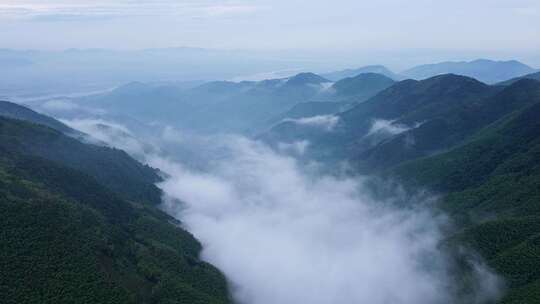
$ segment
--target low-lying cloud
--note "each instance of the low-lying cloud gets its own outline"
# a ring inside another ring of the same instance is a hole
[[[385,133],[389,135],[396,135],[404,132],[412,128],[405,125],[400,124],[396,124],[394,120],[374,119],[371,127],[368,133],[368,135],[378,134],[383,133]]]
[[[238,303],[261,304],[325,303],[421,304],[456,303],[451,263],[447,254],[441,248],[440,243],[443,237],[440,226],[446,223],[446,218],[430,211],[428,199],[417,201],[414,207],[404,209],[396,207],[395,203],[406,198],[399,196],[384,200],[373,198],[364,183],[367,179],[334,176],[319,174],[316,167],[304,167],[293,157],[282,154],[261,143],[237,136],[227,136],[197,141],[207,145],[210,151],[222,151],[217,154],[212,153],[204,162],[205,166],[199,169],[170,157],[146,154],[146,162],[166,173],[169,177],[159,185],[165,192],[163,208],[182,222],[203,244],[202,258],[218,267],[228,278],[234,298]],[[475,263],[475,272],[479,277],[472,303],[482,303],[496,296],[498,279],[483,264]],[[165,136],[170,144],[189,145],[189,138],[178,131],[168,130]],[[108,132],[108,128],[97,128],[95,132]]]
[[[278,143],[277,148],[278,148],[280,152],[287,153],[291,153],[294,155],[300,156],[304,155],[306,151],[310,144],[309,141],[305,140],[300,140],[302,141],[296,141],[289,143],[281,143],[283,142]]]
[[[101,109],[97,109],[83,106],[79,104],[72,102],[68,100],[60,99],[52,99],[37,106],[41,111],[42,110],[47,113],[58,114],[63,114],[67,112],[70,113],[76,112],[80,113],[83,112],[89,114],[94,114],[96,115],[105,114],[105,111]]]
[[[121,149],[140,159],[144,159],[146,155],[156,148],[142,142],[136,138],[128,128],[120,124],[100,119],[74,119],[70,120],[62,119],[60,121],[72,128],[80,131],[91,136],[84,139],[93,144],[103,144]]]
[[[284,122],[292,122],[296,124],[310,127],[321,128],[327,131],[332,131],[339,122],[339,117],[334,115],[320,115],[316,116],[295,119],[289,118],[285,119]]]

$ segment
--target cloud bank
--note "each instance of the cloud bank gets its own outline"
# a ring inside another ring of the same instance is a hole
[[[169,177],[159,185],[165,193],[163,208],[182,222],[203,244],[202,258],[216,266],[224,272],[230,283],[233,296],[238,303],[263,304],[323,303],[422,304],[452,303],[456,302],[451,266],[448,255],[439,246],[442,239],[441,225],[446,224],[446,219],[429,211],[429,199],[417,201],[413,208],[403,209],[394,206],[406,198],[398,196],[383,200],[373,198],[365,185],[366,178],[351,178],[319,174],[316,167],[303,167],[295,158],[281,154],[259,142],[236,136],[227,136],[198,141],[207,145],[209,151],[220,151],[205,159],[202,170],[170,158],[147,153],[146,162],[166,173]],[[470,303],[483,303],[498,296],[499,279],[480,263],[474,263],[474,274],[478,276],[476,290]],[[189,145],[190,138],[170,129],[163,135],[170,144]],[[96,128],[94,132],[109,132],[109,128]]]

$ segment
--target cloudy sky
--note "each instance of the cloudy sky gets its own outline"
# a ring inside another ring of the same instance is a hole
[[[424,0],[389,0],[371,1],[349,0],[326,1],[316,0],[243,0],[227,1],[205,0],[0,0],[0,48],[34,48],[45,49],[80,48],[137,48],[187,46],[210,48],[273,49],[344,49],[377,50],[411,49],[488,50],[533,52],[540,50],[540,0],[464,0],[444,1]]]

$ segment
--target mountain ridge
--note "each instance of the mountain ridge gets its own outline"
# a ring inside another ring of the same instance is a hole
[[[348,69],[327,73],[321,75],[324,77],[330,79],[334,81],[338,81],[347,78],[354,77],[360,74],[367,73],[374,73],[383,75],[394,80],[402,80],[402,76],[396,74],[384,66],[382,65],[369,65],[358,68],[354,69]]]
[[[403,75],[416,79],[425,79],[440,74],[452,73],[472,77],[484,82],[492,84],[504,81],[516,77],[535,72],[535,69],[516,60],[500,61],[496,61],[485,59],[478,59],[471,61],[450,61],[416,66],[402,72]]]

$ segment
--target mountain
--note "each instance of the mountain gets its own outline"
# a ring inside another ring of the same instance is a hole
[[[289,85],[304,85],[313,84],[318,85],[323,83],[327,83],[331,82],[331,81],[313,73],[300,73],[288,79],[286,83]]]
[[[519,77],[514,78],[503,82],[499,83],[499,85],[509,85],[513,83],[522,79],[528,79],[539,80],[540,82],[540,72],[536,72],[536,73],[529,74]]]
[[[492,123],[507,114],[536,102],[540,102],[540,82],[524,79],[513,84],[494,94],[467,104],[457,104],[442,111],[424,116],[421,124],[385,140],[374,147],[359,154],[356,159],[364,163],[364,167],[377,168],[386,168],[405,161],[439,153],[448,149],[465,140],[478,130]],[[404,120],[398,119],[396,124],[404,124]]]
[[[436,205],[448,214],[456,228],[442,246],[457,252],[472,248],[485,259],[486,263],[506,280],[507,290],[500,304],[535,303],[540,302],[540,266],[539,262],[540,246],[540,142],[540,81],[524,78],[506,86],[488,85],[468,77],[449,74],[418,81],[408,80],[397,83],[368,100],[333,116],[338,122],[332,129],[318,127],[305,123],[310,120],[284,121],[260,137],[268,142],[282,142],[309,141],[310,155],[326,160],[348,160],[352,167],[363,173],[369,172],[404,184],[407,191],[430,191],[438,197]]]
[[[3,140],[2,145],[11,151],[44,159],[60,164],[66,167],[80,171],[91,176],[108,188],[121,194],[125,199],[150,203],[156,205],[161,202],[161,191],[153,184],[161,180],[161,179],[155,170],[132,159],[128,154],[121,150],[100,146],[86,144],[53,129],[43,127],[37,124],[26,125],[10,123],[5,123],[0,131]]]
[[[235,82],[227,81],[218,81],[206,83],[192,88],[179,88],[173,85],[169,86],[134,83],[119,88],[111,92],[77,99],[75,102],[104,109],[114,113],[121,113],[147,123],[158,121],[182,128],[202,132],[227,132],[250,133],[255,130],[267,127],[266,122],[289,109],[298,103],[308,101],[322,94],[331,86],[331,82],[315,74],[309,73],[301,73],[290,78],[265,80],[256,82],[252,81]]]
[[[48,127],[19,120],[0,117],[0,213],[2,249],[0,253],[0,292],[4,303],[172,303],[178,301],[190,303],[230,303],[225,278],[217,269],[197,259],[202,246],[172,218],[161,211],[153,204],[133,194],[134,186],[144,189],[154,189],[155,172],[132,159],[123,152],[81,143]],[[110,185],[113,180],[106,177],[116,178],[116,186]]]
[[[433,64],[429,64],[417,66],[402,72],[403,75],[416,79],[423,79],[442,74],[451,73],[471,77],[490,84],[500,82],[535,72],[534,69],[518,61],[513,60],[509,61],[495,61],[483,59],[479,59],[468,62],[445,62]]]
[[[363,173],[370,172],[390,180],[397,180],[413,193],[427,190],[439,197],[435,205],[447,213],[456,227],[441,246],[460,253],[465,248],[472,248],[485,259],[486,263],[506,280],[507,290],[500,304],[535,303],[540,302],[540,266],[538,257],[540,252],[540,119],[540,82],[532,79],[520,79],[506,86],[487,85],[472,78],[449,74],[418,81],[410,80],[399,82],[370,99],[334,116],[339,122],[332,130],[317,128],[304,122],[287,121],[277,125],[261,138],[269,142],[286,141],[309,141],[312,155],[327,160],[348,160],[352,167]]]
[[[355,97],[355,102],[361,102],[372,97],[381,91],[389,87],[396,82],[390,78],[380,74],[372,73],[363,73],[356,76],[342,79],[333,84],[332,88],[337,96]]]
[[[343,105],[362,102],[394,83],[390,78],[374,73],[362,74],[333,83],[318,75],[311,73],[301,73],[289,78],[239,82],[223,81],[208,82],[193,88],[180,88],[173,85],[157,85],[138,83],[131,83],[107,93],[75,99],[77,104],[99,108],[112,113],[120,113],[146,123],[161,122],[180,128],[204,133],[229,132],[248,134],[255,134],[278,122],[280,118],[286,117],[285,113],[300,103],[321,102],[336,102],[342,104],[338,106],[329,105],[328,107],[343,108]]]
[[[540,111],[540,98],[535,99],[530,104],[509,113],[490,125],[482,129],[468,142],[442,154],[402,164],[394,171],[403,181],[436,190],[444,195],[440,201],[441,207],[459,223],[462,229],[452,239],[457,244],[469,244],[485,258],[488,264],[506,279],[508,291],[500,303],[538,303],[540,299],[540,265],[538,257],[540,252],[540,195],[538,191],[540,187]]]
[[[394,73],[387,68],[381,65],[369,65],[371,66],[366,66],[355,69],[347,69],[324,74],[321,75],[326,78],[334,81],[338,81],[345,78],[349,78],[354,77],[360,74],[369,73],[374,73],[383,75],[394,80],[400,80],[402,77]]]
[[[294,106],[288,111],[277,116],[271,119],[268,124],[272,126],[276,125],[288,120],[295,119],[307,118],[311,117],[329,115],[335,114],[346,110],[350,108],[353,104],[346,102],[331,102],[313,101],[311,102],[305,102],[299,103]]]
[[[459,110],[468,107],[481,100],[498,92],[501,88],[490,86],[468,77],[449,74],[433,77],[422,81],[406,80],[399,82],[380,92],[370,99],[336,115],[338,123],[332,131],[321,129],[316,129],[308,125],[300,125],[290,121],[276,126],[261,136],[271,142],[283,140],[293,141],[298,140],[309,140],[314,153],[321,155],[331,155],[335,157],[349,157],[353,155],[358,155],[374,147],[381,142],[410,129],[420,127],[429,121],[423,128],[428,129],[431,123],[436,123],[436,118],[448,118],[459,114]],[[461,138],[457,136],[448,138],[442,137],[438,147],[442,149]]]
[[[20,105],[0,100],[0,116],[26,121],[36,125],[36,128],[16,128],[10,129],[6,127],[0,131],[6,141],[3,145],[12,145],[10,149],[16,149],[21,153],[43,158],[86,173],[95,178],[112,190],[124,193],[126,199],[149,202],[153,204],[159,204],[161,200],[161,193],[154,183],[161,180],[156,171],[135,161],[123,151],[111,148],[81,143],[78,139],[83,139],[87,136],[48,116],[36,112]],[[43,129],[41,125],[49,127]]]

